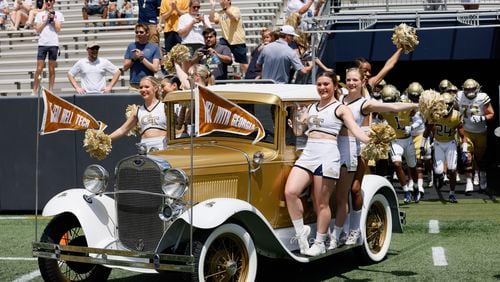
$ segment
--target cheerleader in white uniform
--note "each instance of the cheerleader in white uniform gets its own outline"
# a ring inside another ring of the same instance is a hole
[[[139,126],[141,137],[141,143],[147,147],[147,151],[161,150],[166,148],[166,129],[167,121],[164,103],[159,100],[160,96],[160,89],[158,81],[153,76],[146,76],[140,80],[140,94],[144,100],[144,104],[140,106],[136,112],[131,115],[124,124],[110,134],[110,138],[113,140],[119,139],[137,125]]]

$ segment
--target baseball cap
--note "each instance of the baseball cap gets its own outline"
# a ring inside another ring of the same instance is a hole
[[[283,25],[280,30],[280,33],[294,36],[298,37],[299,36],[296,32],[295,34],[295,30],[292,26],[288,25]]]
[[[100,47],[98,43],[94,41],[89,41],[87,44],[87,48],[98,47]]]

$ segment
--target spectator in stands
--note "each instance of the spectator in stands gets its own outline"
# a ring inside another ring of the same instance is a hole
[[[303,65],[308,66],[314,67],[315,63],[322,71],[333,72],[333,69],[326,66],[320,59],[316,57],[313,64],[312,49],[310,42],[309,35],[305,33],[301,33],[300,36],[295,39],[298,49],[300,58]],[[300,72],[296,72],[294,83],[299,84],[308,84],[312,82],[307,80],[307,76]]]
[[[314,16],[318,16],[321,9],[326,0],[316,0],[318,1],[310,0],[289,0],[287,5],[286,18],[294,13],[298,13],[303,19],[310,18]],[[302,20],[300,27],[301,29],[306,30],[308,26],[307,27],[307,22]]]
[[[8,0],[0,0],[0,30],[5,30],[5,24],[7,17],[9,14],[9,5],[7,1]]]
[[[161,0],[160,17],[160,22],[164,24],[163,31],[164,35],[164,39],[165,53],[167,53],[177,44],[182,42],[181,38],[178,33],[178,25],[180,17],[186,13],[191,5],[189,0]],[[199,8],[199,2],[198,5]]]
[[[131,1],[125,0],[119,1],[121,0],[110,0],[109,6],[108,9],[108,15],[109,19],[124,18],[133,18],[134,16],[133,5]],[[113,26],[117,24],[115,21],[110,21],[110,26]],[[131,25],[134,24],[130,21],[126,22],[127,25]],[[119,25],[121,22],[118,23]]]
[[[98,57],[99,49],[100,47],[97,42],[87,42],[87,51],[88,57],[80,60],[75,63],[68,73],[68,79],[79,95],[80,94],[93,94],[110,93],[113,87],[119,79],[121,72],[116,66],[107,59]],[[106,73],[110,73],[113,75],[109,84],[106,84]],[[81,80],[81,87],[74,77],[80,74]]]
[[[100,14],[102,19],[107,19],[108,11],[108,7],[109,1],[107,0],[84,0],[84,6],[82,9],[82,14],[83,20],[88,21],[88,17],[89,15],[93,15]],[[103,23],[104,27],[105,23]],[[88,25],[87,22],[86,25]]]
[[[479,0],[462,0],[462,4],[464,8],[464,10],[475,10],[479,9]]]
[[[10,14],[12,23],[12,27],[9,29],[15,30],[19,30],[19,26],[24,26],[28,19],[30,10],[32,9],[32,0],[15,0],[14,4],[13,9]]]
[[[157,80],[157,79],[152,76],[145,76],[140,81],[140,93],[144,100],[144,104],[131,114],[129,118],[117,129],[110,134],[110,138],[114,141],[124,136],[132,129],[138,125],[142,142],[146,147],[148,152],[165,149],[167,145],[166,129],[167,125],[167,117],[165,113],[165,105],[160,99],[160,85]]]
[[[190,50],[192,56],[194,51],[200,48],[205,44],[205,40],[203,34],[204,29],[212,27],[208,17],[208,15],[204,15],[199,13],[200,7],[200,0],[191,0],[189,4],[189,12],[182,15],[179,20],[178,27],[178,33],[182,39],[182,44],[187,46]]]
[[[147,25],[139,23],[135,27],[136,41],[129,44],[125,53],[124,58],[123,71],[130,69],[130,86],[137,89],[142,78],[146,76],[153,76],[160,68],[160,48],[155,44],[153,44],[148,41],[149,35],[149,29]]]
[[[148,27],[149,31],[148,32],[148,40],[153,43],[159,46],[159,32],[161,28],[158,18],[162,0],[138,0],[137,2],[139,6],[138,19],[138,24],[143,24]]]
[[[45,1],[43,0],[37,0],[36,3],[36,7],[32,8],[29,13],[28,19],[25,24],[24,27],[25,30],[31,29],[33,25],[34,21],[35,18],[38,13],[43,11],[44,9],[45,11]]]
[[[38,42],[37,65],[34,77],[34,92],[38,91],[39,83],[39,76],[41,75],[44,65],[45,58],[48,56],[49,79],[48,89],[52,92],[55,81],[55,68],[59,50],[59,41],[58,34],[61,30],[62,26],[62,22],[64,22],[64,18],[62,13],[54,10],[54,6],[55,0],[45,0],[46,4],[46,10],[37,14],[35,20],[35,29],[39,36],[38,38]]]
[[[267,28],[265,28],[261,30],[261,39],[262,43],[253,50],[251,54],[251,58],[249,66],[244,78],[247,79],[260,79],[261,77],[261,70],[256,66],[258,57],[259,57],[262,50],[266,45],[276,40],[273,31]]]
[[[267,45],[262,51],[257,61],[256,67],[262,69],[262,79],[272,79],[279,83],[289,83],[289,71],[291,67],[303,74],[308,73],[312,68],[312,66],[304,66],[301,62],[299,56],[289,45],[297,35],[293,27],[285,24],[279,31],[279,39]]]
[[[210,21],[221,26],[222,36],[220,39],[220,43],[229,47],[234,57],[235,61],[240,64],[240,69],[243,74],[246,73],[248,66],[247,50],[245,32],[243,25],[243,21],[241,17],[240,10],[238,7],[232,6],[231,0],[220,0],[220,5],[222,9],[216,12],[215,9],[216,4],[215,0],[210,0],[211,6],[210,17]]]
[[[212,28],[207,28],[202,32],[205,42],[205,46],[196,50],[194,55],[191,61],[191,64],[203,64],[207,66],[212,73],[216,80],[221,80],[228,79],[228,66],[232,64],[232,58],[230,49],[228,47],[217,42],[216,31]]]

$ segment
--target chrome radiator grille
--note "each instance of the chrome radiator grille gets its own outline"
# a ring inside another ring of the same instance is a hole
[[[163,197],[133,193],[125,193],[116,195],[119,239],[125,247],[135,250],[142,251],[150,251],[154,250],[163,233],[163,222],[159,219],[158,214],[159,208],[163,201]],[[140,156],[136,156],[125,160],[120,163],[117,172],[117,184],[115,189],[118,191],[133,190],[161,193],[161,171],[157,164],[151,160]]]

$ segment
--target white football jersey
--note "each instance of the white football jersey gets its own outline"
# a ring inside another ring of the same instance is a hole
[[[476,115],[484,116],[485,114],[484,107],[490,103],[491,101],[490,97],[484,92],[478,92],[476,97],[473,99],[468,98],[463,91],[459,91],[456,96],[457,102],[458,103],[460,112],[463,116],[464,128],[467,132],[474,133],[481,133],[486,132],[487,128],[486,120],[479,123],[474,123],[470,120],[471,116]]]

